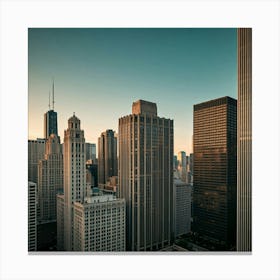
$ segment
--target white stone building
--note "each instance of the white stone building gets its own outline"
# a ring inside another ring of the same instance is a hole
[[[84,203],[74,202],[74,251],[125,251],[125,199],[117,199],[112,195],[104,195],[100,196],[86,197]]]

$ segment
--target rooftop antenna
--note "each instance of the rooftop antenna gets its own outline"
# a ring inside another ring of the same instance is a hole
[[[52,92],[53,97],[52,95],[53,98],[52,101],[52,108],[54,111],[54,102],[55,104],[54,97],[54,80],[53,78]]]
[[[49,101],[48,106],[50,111],[50,89],[49,91]]]

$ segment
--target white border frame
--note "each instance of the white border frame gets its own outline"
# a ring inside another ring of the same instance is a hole
[[[279,148],[279,8],[279,2],[275,0],[219,1],[89,1],[7,1],[0,2],[1,68],[1,172],[0,213],[1,217],[0,248],[0,279],[154,279],[280,279],[279,262]],[[27,100],[27,27],[253,27],[253,255],[186,255],[150,256],[128,255],[116,256],[46,255],[36,256],[27,254],[27,129],[28,125]]]

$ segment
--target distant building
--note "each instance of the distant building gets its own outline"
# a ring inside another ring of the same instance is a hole
[[[63,193],[63,158],[60,145],[58,136],[54,134],[51,134],[46,142],[45,158],[39,161],[38,168],[38,200],[40,212],[40,221],[47,221],[56,220],[56,195],[59,193]]]
[[[54,110],[50,110],[44,114],[44,137],[47,139],[51,134],[55,134],[58,135],[57,120],[57,112],[53,111]]]
[[[118,197],[126,199],[126,240],[127,250],[132,251],[139,251],[158,250],[172,244],[173,240],[173,131],[173,120],[157,117],[157,107],[155,103],[140,100],[133,103],[132,110],[132,114],[119,119],[119,128],[118,132],[119,140],[119,174]]]
[[[36,189],[37,189],[36,183],[32,182],[28,182],[28,251],[37,251],[37,208],[36,204],[37,200],[37,193]]]
[[[86,197],[84,203],[74,202],[74,251],[125,251],[125,199],[117,199],[112,196],[114,195],[104,195],[100,196]]]
[[[234,98],[224,97],[195,105],[194,106],[194,166],[193,173],[194,177],[193,182],[193,216],[193,231],[209,239],[219,242],[229,249],[235,247],[236,243],[236,180],[237,176],[236,172],[237,160],[237,102]]]
[[[37,140],[28,140],[28,181],[33,182],[37,184],[38,180],[38,166],[39,160],[40,160],[44,159],[45,153],[45,147],[46,139],[37,138]]]
[[[180,178],[183,182],[187,182],[187,160],[186,153],[184,151],[180,151],[178,154],[178,158],[177,156],[178,162],[178,170]]]
[[[252,28],[238,28],[238,111],[238,139],[237,172],[237,251],[252,251]]]
[[[95,161],[91,160],[87,160],[86,165],[86,183],[91,185],[91,187],[98,187],[98,165],[93,162]]]
[[[179,179],[174,179],[174,187],[173,191],[174,199],[174,231],[175,237],[177,237],[183,234],[190,232],[191,228],[191,185],[188,184]]]
[[[98,139],[98,183],[102,185],[106,184],[106,183],[109,178],[109,177],[116,176],[118,175],[117,162],[117,137],[115,136],[115,132],[112,130],[106,130],[105,132],[101,133],[101,135]]]
[[[174,155],[173,158],[173,170],[178,170],[178,162],[177,155]]]
[[[193,185],[193,155],[191,152],[188,158],[187,165],[187,183]]]
[[[95,165],[97,163],[96,154],[96,144],[92,143],[85,143],[86,155],[86,161],[91,160],[92,160]]]

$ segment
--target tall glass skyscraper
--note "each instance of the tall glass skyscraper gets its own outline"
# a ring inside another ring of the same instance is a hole
[[[157,116],[157,107],[155,103],[140,100],[133,103],[132,110],[132,114],[119,119],[119,129],[118,133],[119,145],[119,178],[118,197],[126,199],[126,240],[127,250],[132,251],[140,251],[157,250],[171,244],[173,237],[173,128],[173,120],[162,118]]]
[[[237,251],[252,251],[252,242],[251,231],[252,223],[251,219],[252,211],[252,164],[252,28],[239,28],[238,31],[238,141],[237,188]]]
[[[50,110],[44,114],[44,138],[46,139],[52,134],[54,134],[58,135],[57,122],[57,112],[54,111],[54,110]]]
[[[98,183],[101,184],[106,184],[107,180],[111,177],[113,176],[117,176],[118,172],[117,169],[117,138],[114,131],[109,129],[102,133],[101,132],[101,136],[98,139]]]
[[[225,246],[225,249],[233,249],[236,244],[236,185],[237,145],[237,100],[228,97],[221,98],[194,105],[194,127],[193,146],[194,150],[193,183],[193,231],[210,240],[216,241]]]

